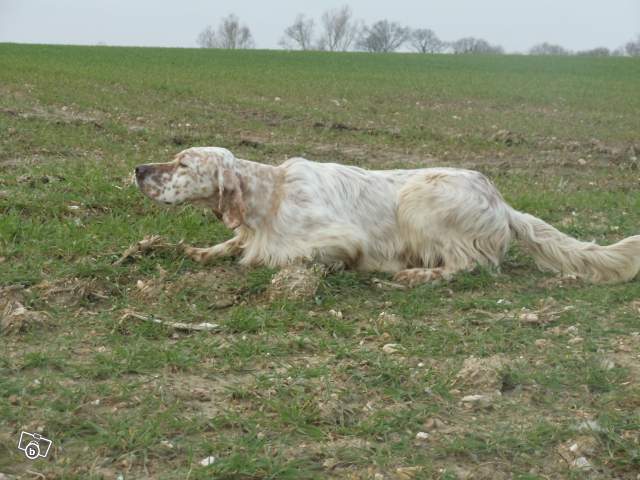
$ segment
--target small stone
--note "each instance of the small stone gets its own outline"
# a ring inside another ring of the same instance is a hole
[[[549,342],[547,339],[542,339],[542,338],[541,339],[537,339],[534,343],[536,347],[541,348],[546,348]]]
[[[390,344],[385,344],[382,348],[383,352],[387,353],[388,354],[393,354],[397,353],[402,349],[401,345],[393,343],[388,343]]]
[[[205,467],[210,465],[214,464],[216,460],[214,456],[209,456],[200,461],[200,465]]]
[[[580,470],[591,470],[592,466],[590,462],[589,462],[587,458],[582,456],[577,458],[571,463],[572,467],[573,467]]]
[[[587,163],[587,162],[584,158],[580,158],[579,160],[578,158],[578,164],[582,166],[586,165]]]
[[[563,334],[564,332],[561,327],[557,326],[547,330],[545,333],[551,335],[558,336]]]
[[[606,370],[611,370],[615,368],[615,362],[609,359],[605,358],[603,359],[602,359],[600,363],[602,368]]]
[[[497,392],[494,394],[480,394],[468,395],[462,398],[461,401],[464,404],[468,406],[475,406],[486,407],[491,406],[495,399],[501,393]]]
[[[343,315],[341,311],[332,309],[330,311],[329,309],[329,314],[339,319],[343,319]]]
[[[422,471],[424,467],[418,466],[412,467],[398,467],[395,471],[395,478],[398,480],[410,480],[416,478]]]
[[[583,338],[581,337],[574,337],[570,339],[569,339],[568,343],[571,344],[577,344],[582,342],[583,340]]]
[[[528,323],[532,324],[539,323],[540,321],[538,314],[531,312],[524,312],[519,315],[519,319],[524,323]]]
[[[416,439],[423,440],[425,440],[429,438],[430,436],[431,435],[427,432],[418,432],[416,435]]]
[[[586,420],[579,423],[575,426],[575,430],[579,431],[594,432],[603,432],[604,430],[602,426],[598,422],[594,420]]]
[[[431,430],[429,431],[444,429],[447,427],[446,424],[437,418],[430,418],[425,422],[423,426],[426,430]]]
[[[395,314],[386,312],[387,311],[382,311],[379,315],[378,320],[385,325],[394,325],[399,323],[400,322],[400,318]]]

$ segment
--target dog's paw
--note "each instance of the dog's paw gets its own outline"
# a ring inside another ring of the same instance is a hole
[[[184,254],[190,258],[194,261],[200,263],[204,263],[210,260],[212,256],[210,249],[206,248],[201,248],[186,246],[183,247]]]

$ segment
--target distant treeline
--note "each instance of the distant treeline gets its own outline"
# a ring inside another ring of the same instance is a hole
[[[502,46],[492,44],[481,38],[467,37],[452,41],[442,41],[433,30],[426,28],[413,29],[395,22],[383,19],[370,25],[354,18],[351,10],[347,5],[340,8],[325,11],[318,22],[301,14],[284,30],[280,45],[285,49],[344,51],[393,52],[404,47],[420,53],[479,54],[502,54],[506,52]],[[197,44],[204,48],[243,49],[256,47],[250,28],[246,25],[241,25],[238,17],[232,14],[222,19],[216,28],[208,26],[197,36]],[[597,56],[640,56],[640,35],[635,39],[614,50],[603,47],[574,52],[561,46],[544,42],[530,48],[527,53],[531,55],[574,55]]]

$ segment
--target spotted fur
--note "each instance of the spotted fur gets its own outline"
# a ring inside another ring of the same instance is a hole
[[[332,163],[320,163],[293,157],[277,167],[235,158],[231,152],[223,148],[203,147],[188,149],[178,154],[172,162],[142,165],[136,169],[136,179],[141,190],[154,201],[170,204],[189,202],[207,205],[236,234],[231,240],[209,248],[188,248],[186,253],[199,262],[227,255],[240,255],[242,264],[280,266],[304,260],[344,265],[355,269],[383,271],[395,274],[397,280],[411,285],[448,279],[457,272],[483,265],[498,267],[513,237],[519,239],[532,254],[541,268],[598,282],[616,282],[633,279],[640,269],[640,236],[634,236],[607,247],[575,240],[535,217],[516,211],[507,204],[489,180],[478,172],[462,169],[444,168],[374,171]]]

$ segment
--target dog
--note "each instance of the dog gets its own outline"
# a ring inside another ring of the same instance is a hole
[[[230,255],[240,255],[241,264],[281,267],[300,261],[310,261],[367,271],[381,271],[393,274],[396,281],[411,285],[449,279],[458,272],[469,271],[478,266],[499,267],[513,237],[521,242],[541,269],[577,277],[595,283],[615,283],[632,280],[640,271],[640,235],[632,236],[610,246],[582,242],[562,233],[539,218],[517,211],[507,204],[492,183],[480,172],[454,168],[430,168],[406,170],[370,170],[333,163],[320,163],[293,157],[277,167],[236,158],[228,149],[213,147],[194,147],[180,152],[171,162],[145,164],[135,168],[136,183],[143,193],[156,202],[173,205],[188,202],[207,206],[235,235],[229,240],[208,248],[186,247],[185,253],[199,263]]]

